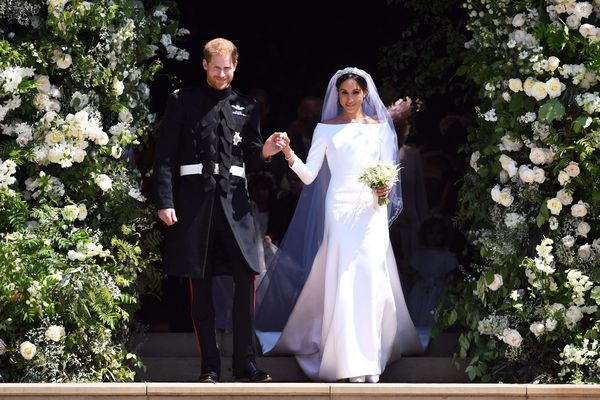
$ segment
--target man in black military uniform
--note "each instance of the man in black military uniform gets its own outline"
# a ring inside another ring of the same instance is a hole
[[[270,136],[264,144],[259,129],[259,113],[254,101],[232,90],[231,83],[237,64],[238,54],[235,45],[226,39],[218,38],[205,43],[203,65],[206,72],[206,83],[199,87],[177,90],[169,96],[167,107],[161,124],[154,166],[154,171],[158,216],[167,226],[164,259],[165,272],[170,275],[190,278],[191,302],[191,315],[202,358],[201,382],[218,382],[220,374],[220,354],[216,343],[215,314],[212,297],[212,276],[225,274],[232,275],[235,285],[233,316],[233,374],[235,379],[254,382],[270,381],[271,377],[256,367],[254,347],[254,280],[259,268],[255,226],[252,217],[245,177],[246,173],[263,169],[270,158],[286,145],[284,135],[278,133]]]

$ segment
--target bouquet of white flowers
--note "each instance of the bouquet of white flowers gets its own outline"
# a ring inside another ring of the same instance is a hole
[[[376,189],[386,187],[391,188],[393,184],[398,181],[398,172],[401,167],[388,162],[378,161],[378,162],[364,170],[359,177],[359,181],[366,184],[369,187],[375,192]],[[378,197],[378,205],[387,205],[390,201],[388,197]]]

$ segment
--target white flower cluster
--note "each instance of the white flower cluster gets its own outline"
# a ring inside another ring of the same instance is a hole
[[[4,161],[0,160],[0,190],[4,189],[16,182],[16,178],[13,176],[16,172],[16,166],[15,162],[9,159]]]
[[[34,77],[34,68],[26,68],[15,66],[12,67],[8,67],[0,72],[0,82],[5,92],[10,94],[15,91],[21,82],[25,77]]]
[[[493,122],[497,121],[498,118],[496,114],[496,110],[493,108],[492,108],[482,115],[482,116],[486,121]]]
[[[579,166],[577,162],[571,161],[563,170],[559,171],[558,177],[557,179],[561,186],[567,185],[571,180],[571,178],[575,178],[580,174],[580,170]]]
[[[574,305],[581,306],[585,304],[585,296],[586,292],[592,289],[593,283],[588,276],[584,274],[580,271],[575,269],[567,270],[567,281],[565,284],[566,286],[571,288],[572,292],[571,297]]]
[[[75,261],[82,261],[96,256],[103,257],[107,257],[111,254],[108,250],[104,250],[102,245],[91,242],[81,242],[77,244],[76,250],[69,250],[67,256],[70,260]]]
[[[587,93],[580,94],[575,97],[575,100],[578,105],[583,108],[584,111],[590,115],[600,111],[600,97],[598,92],[585,92]]]
[[[521,224],[522,224],[526,221],[525,217],[521,214],[517,213],[508,213],[505,215],[504,222],[506,226],[506,227],[511,228],[511,229],[516,227]]]
[[[181,49],[173,45],[172,38],[170,34],[163,34],[160,41],[165,48],[167,52],[166,58],[174,58],[178,61],[186,60],[189,59],[189,52],[183,49]],[[178,32],[184,32],[183,34],[189,31],[186,30],[181,30]]]
[[[571,82],[575,85],[578,85],[584,89],[588,89],[597,84],[599,79],[597,74],[592,70],[587,69],[584,64],[565,64],[559,68],[560,75],[567,79],[571,78]]]
[[[581,348],[574,344],[566,344],[560,354],[561,359],[559,362],[562,368],[558,375],[563,378],[568,374],[572,373],[570,365],[583,366],[590,366],[596,369],[600,369],[600,358],[598,358],[599,350],[599,342],[596,340],[591,341],[587,338],[583,340]],[[573,369],[578,369],[578,366]]]
[[[532,168],[526,165],[521,165],[518,170],[518,175],[522,182],[528,184],[537,183],[542,184],[545,180],[545,170],[536,166]]]
[[[531,34],[524,30],[518,29],[510,33],[509,38],[507,45],[510,48],[519,47],[517,48],[534,49],[539,47],[539,41]]]
[[[547,97],[554,98],[559,97],[566,87],[558,78],[551,78],[544,82],[539,81],[535,78],[529,76],[524,82],[519,78],[513,78],[509,79],[508,84],[509,89],[514,92],[524,91],[527,96],[532,97],[539,101],[544,99]]]
[[[26,179],[25,184],[27,192],[26,196],[36,199],[41,196],[45,196],[57,203],[60,203],[65,193],[64,185],[59,178],[49,175],[42,171],[40,171],[39,175],[36,179],[31,177]]]
[[[64,219],[69,222],[75,221],[76,219],[82,221],[86,218],[88,213],[86,205],[83,203],[78,204],[70,204],[62,208],[61,213]]]
[[[586,1],[584,2],[577,2],[574,0],[554,0],[552,4],[546,7],[546,9],[551,19],[556,21],[559,18],[565,20],[566,25],[571,29],[577,29],[580,27],[582,18],[588,18],[594,10],[592,4]],[[566,19],[560,15],[566,13],[567,15]]]
[[[478,332],[483,335],[495,336],[500,337],[504,331],[504,330],[508,328],[509,324],[507,317],[503,316],[491,315],[485,319],[478,322]]]
[[[32,161],[42,165],[50,163],[56,163],[67,169],[75,163],[83,162],[87,154],[86,149],[91,142],[101,146],[108,144],[109,140],[107,133],[103,131],[98,114],[90,109],[91,113],[85,109],[73,114],[68,114],[65,119],[53,112],[47,112],[38,127],[37,137],[43,138],[33,149]]]
[[[495,291],[499,290],[503,285],[503,279],[502,275],[498,274],[494,274],[492,282],[487,284],[488,289]]]
[[[500,145],[499,143],[498,148],[502,151],[519,151],[523,146],[523,142],[518,138],[514,138],[509,135],[504,135],[500,140]]]
[[[547,274],[551,274],[555,272],[554,257],[551,253],[553,248],[552,244],[554,243],[552,239],[544,238],[539,245],[536,246],[537,255],[534,259],[536,269]]]

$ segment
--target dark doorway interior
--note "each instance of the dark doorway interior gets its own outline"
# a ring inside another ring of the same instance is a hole
[[[336,70],[350,66],[362,68],[371,74],[376,84],[380,85],[384,78],[377,66],[383,55],[382,48],[395,42],[403,25],[403,12],[401,7],[388,5],[386,0],[353,1],[305,0],[300,2],[274,1],[228,1],[179,0],[180,26],[192,31],[178,46],[190,51],[190,60],[180,62],[167,60],[163,75],[158,76],[152,87],[154,111],[161,115],[169,92],[179,87],[199,84],[204,78],[201,49],[205,42],[215,37],[224,37],[233,41],[238,47],[240,58],[233,85],[236,90],[245,93],[260,87],[267,93],[270,105],[269,124],[262,132],[265,137],[275,130],[285,130],[295,117],[298,103],[305,96],[323,96],[330,78]],[[184,279],[166,278],[163,282],[162,300],[151,297],[144,298],[137,318],[153,331],[192,331],[189,315],[188,281]],[[422,134],[435,134],[440,115],[420,117],[424,120]],[[450,103],[447,99],[438,99],[442,108]],[[167,75],[176,76],[178,81],[171,80]],[[151,162],[152,156],[148,154],[145,161]],[[440,107],[433,106],[429,109],[440,111]]]

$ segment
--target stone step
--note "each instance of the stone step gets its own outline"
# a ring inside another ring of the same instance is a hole
[[[157,332],[155,333],[148,333],[138,337],[134,341],[136,344],[135,352],[141,356],[156,357],[189,357],[198,354],[198,348],[194,334],[189,332],[179,333],[169,333]],[[458,341],[458,333],[442,333],[431,340],[423,356],[432,357],[452,357],[456,349]],[[231,354],[232,344],[232,333],[218,333],[217,338],[222,354],[226,356]],[[256,348],[261,349],[258,345]]]
[[[547,385],[525,384],[390,384],[294,383],[274,383],[260,384],[238,383],[202,384],[178,383],[90,383],[10,384],[0,384],[0,400],[188,400],[207,397],[211,400],[348,400],[368,399],[373,400],[500,400],[549,400],[560,399],[579,400],[600,398],[600,385]]]

